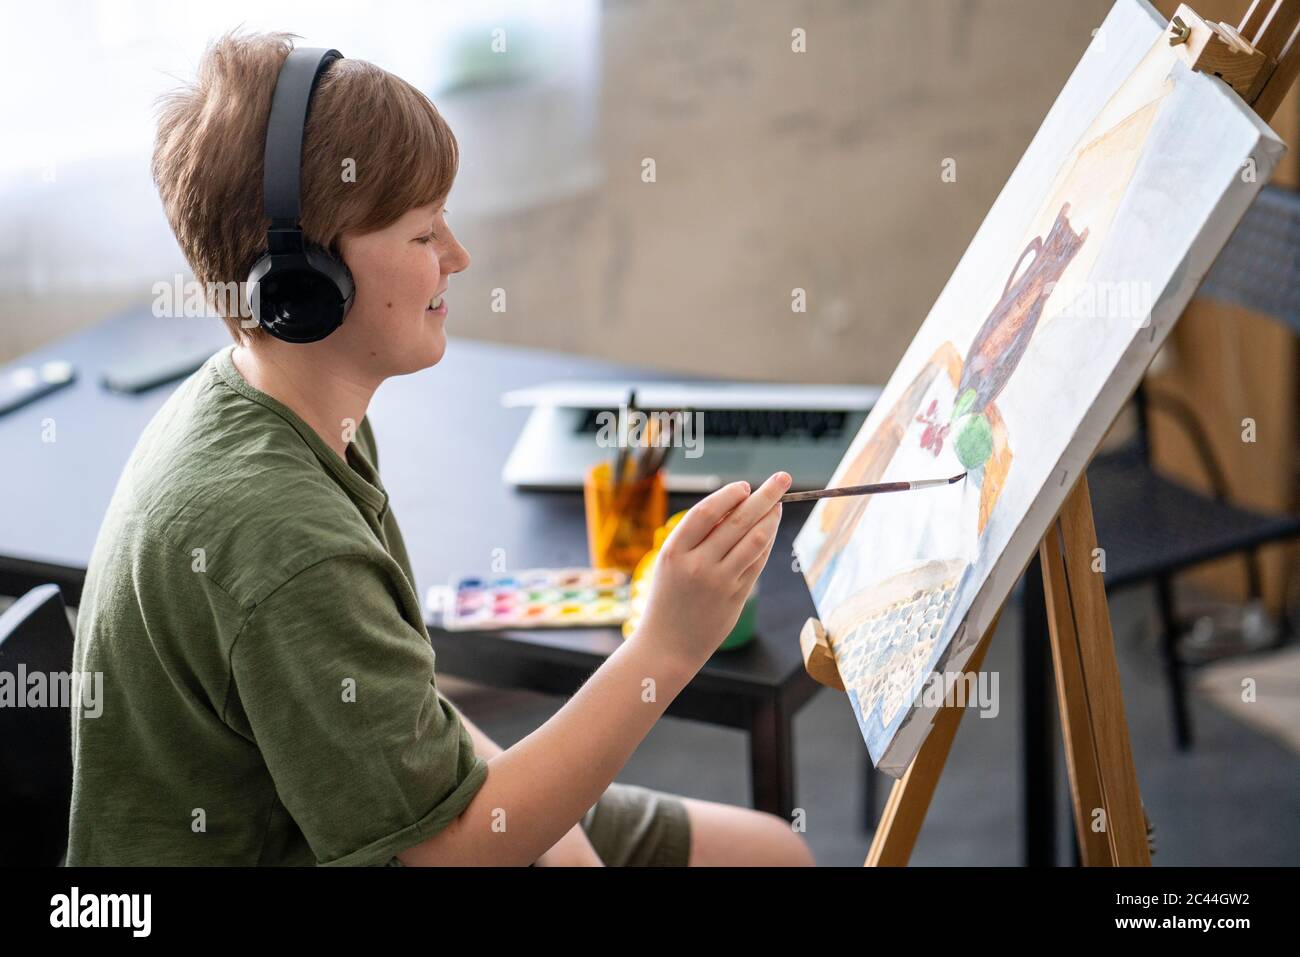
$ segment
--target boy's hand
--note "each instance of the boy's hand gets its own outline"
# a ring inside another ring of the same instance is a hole
[[[647,607],[635,635],[696,671],[726,638],[738,619],[743,606],[771,551],[781,513],[780,496],[790,488],[791,478],[786,472],[777,472],[752,494],[747,483],[737,482],[723,487],[696,504],[672,531],[659,552]]]

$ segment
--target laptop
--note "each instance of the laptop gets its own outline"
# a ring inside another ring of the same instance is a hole
[[[529,417],[502,471],[505,484],[522,489],[580,489],[589,466],[613,459],[615,449],[608,442],[622,424],[632,423],[625,408],[630,391],[636,390],[636,409],[644,413],[680,411],[674,441],[665,463],[667,489],[673,492],[706,493],[737,479],[758,483],[776,471],[789,472],[796,490],[825,487],[882,390],[876,386],[714,382],[557,381],[505,393],[501,400],[506,407],[532,407]]]

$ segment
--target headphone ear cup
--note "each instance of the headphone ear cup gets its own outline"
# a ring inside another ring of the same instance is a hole
[[[342,315],[339,320],[339,325],[350,309],[355,296],[355,284],[350,270],[342,258],[319,246],[309,245],[304,249],[308,262],[315,270],[328,277],[335,288],[342,304]]]
[[[342,260],[317,247],[308,246],[301,252],[263,255],[250,272],[247,290],[250,309],[262,328],[275,338],[294,343],[312,342],[324,339],[342,324],[354,298],[354,284],[350,271]]]

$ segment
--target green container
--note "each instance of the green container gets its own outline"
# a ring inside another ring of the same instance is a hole
[[[731,650],[745,646],[753,640],[756,634],[757,603],[758,593],[756,585],[746,600],[741,613],[734,627],[719,647],[719,651]]]

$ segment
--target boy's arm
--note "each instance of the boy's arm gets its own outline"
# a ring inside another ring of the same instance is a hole
[[[604,866],[602,861],[587,837],[581,824],[577,824],[566,833],[558,843],[544,853],[536,862],[536,866]],[[504,751],[464,715],[460,708],[455,708],[473,743],[476,754],[490,761]]]
[[[488,760],[487,778],[459,817],[429,839],[396,855],[406,865],[531,865],[564,837],[601,795],[670,702],[686,684],[696,668],[666,662],[649,641],[635,635],[616,650],[571,699],[545,724],[516,744]],[[653,693],[643,697],[646,679],[653,680]]]
[[[746,483],[733,483],[705,498],[675,527],[659,554],[647,609],[636,632],[622,644],[553,717],[527,737],[489,760],[487,778],[458,818],[426,840],[397,854],[405,865],[529,865],[562,839],[597,801],[660,716],[731,630],[770,553],[780,516],[779,497],[791,485],[788,474],[778,473],[752,494]]]
[[[504,750],[489,738],[474,724],[468,718],[461,709],[453,705],[462,723],[468,732],[474,745],[475,753],[479,756],[489,761]]]

